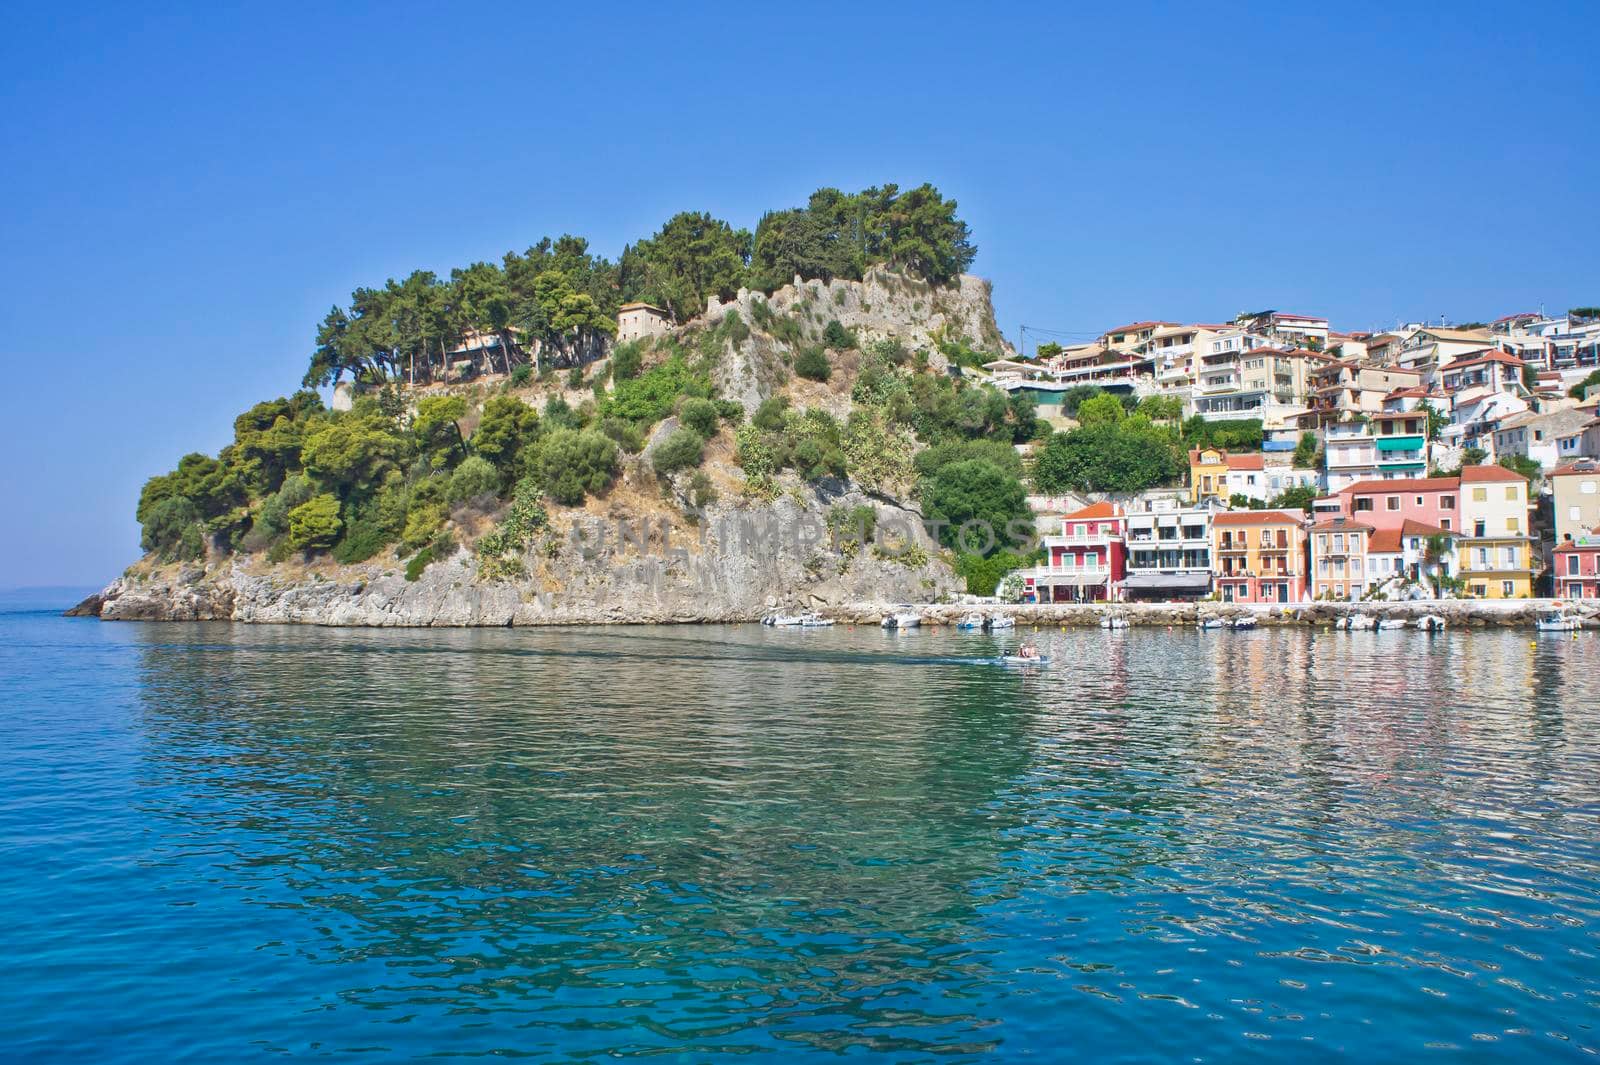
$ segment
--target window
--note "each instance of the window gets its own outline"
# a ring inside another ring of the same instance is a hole
[[[1440,527],[1442,530],[1449,531],[1452,529],[1452,519],[1448,518],[1440,518]]]
[[[1390,496],[1386,498],[1386,510],[1391,511],[1400,511],[1400,497],[1396,496]]]
[[[1502,581],[1502,596],[1505,598],[1510,598],[1514,596],[1515,592],[1514,583],[1511,581]]]
[[[1371,512],[1373,509],[1373,500],[1369,497],[1357,497],[1354,502],[1354,510],[1358,512]]]
[[[1472,593],[1475,597],[1482,598],[1487,598],[1487,584],[1474,584],[1472,587]]]
[[[1473,489],[1473,498],[1475,502],[1487,502],[1487,489],[1484,487],[1478,487]]]
[[[1333,538],[1333,546],[1335,551],[1343,551],[1344,547],[1344,534],[1335,534]]]
[[[1420,509],[1424,504],[1424,498],[1420,495],[1415,497],[1415,506]]]
[[[1441,495],[1439,505],[1442,510],[1453,510],[1455,507],[1455,497],[1452,495]]]
[[[1505,500],[1508,502],[1515,502],[1519,501],[1519,487],[1514,485],[1508,486],[1505,490]]]
[[[1509,517],[1505,519],[1506,531],[1512,533],[1519,533],[1519,523],[1517,517]]]
[[[1576,522],[1581,520],[1581,508],[1578,506],[1571,506],[1569,509],[1569,520]]]
[[[1474,523],[1474,535],[1479,538],[1486,536],[1486,521],[1483,519],[1477,519]]]
[[[1579,571],[1579,557],[1575,554],[1569,554],[1566,558],[1567,565],[1566,570],[1567,575],[1571,576],[1578,575]]]
[[[1580,492],[1583,494],[1595,494],[1597,490],[1597,485],[1595,481],[1589,480],[1585,480],[1580,483]]]
[[[1518,555],[1517,548],[1513,547],[1506,547],[1502,549],[1502,569],[1518,569]]]

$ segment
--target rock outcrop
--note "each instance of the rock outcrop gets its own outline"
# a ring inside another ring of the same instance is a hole
[[[773,610],[807,610],[859,602],[922,602],[947,597],[960,589],[947,566],[931,557],[934,550],[916,513],[850,492],[833,499],[784,497],[768,505],[711,506],[687,532],[648,518],[621,521],[587,515],[552,533],[524,556],[526,575],[510,581],[479,580],[476,560],[464,550],[425,569],[416,581],[407,581],[393,563],[321,568],[304,573],[237,556],[206,566],[163,566],[126,575],[73,610],[108,620],[210,620],[364,626],[479,626],[752,621]],[[870,503],[878,507],[878,528],[896,537],[880,548],[829,534],[826,509],[834,503],[855,506]]]

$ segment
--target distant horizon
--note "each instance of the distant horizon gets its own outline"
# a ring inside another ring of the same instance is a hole
[[[700,210],[751,228],[764,210],[801,205],[814,188],[931,183],[957,202],[978,250],[970,271],[993,282],[997,325],[1013,344],[1021,326],[1089,339],[1112,325],[1157,316],[1202,323],[1269,305],[1326,317],[1337,330],[1392,328],[1393,321],[1468,321],[1600,302],[1587,205],[1600,181],[1600,143],[1560,131],[1588,129],[1600,104],[1600,65],[1580,65],[1553,78],[1532,60],[1548,50],[1550,28],[1591,14],[1587,5],[1550,2],[1509,20],[1495,8],[1436,14],[1354,2],[1327,13],[1260,6],[1232,13],[1249,35],[1229,38],[1216,11],[974,10],[937,4],[797,25],[781,11],[739,11],[734,46],[688,57],[661,42],[676,29],[651,7],[559,14],[481,7],[470,21],[420,6],[327,9],[307,18],[238,10],[153,13],[111,5],[15,10],[0,48],[7,156],[0,350],[14,382],[39,376],[38,397],[4,419],[5,494],[21,517],[0,530],[0,583],[90,587],[113,578],[140,555],[134,510],[141,484],[190,452],[216,453],[240,410],[298,387],[320,318],[354,288],[428,268],[442,273],[571,231],[610,259],[680,210]],[[486,27],[508,62],[480,61],[467,76],[442,77],[441,56],[483,56]],[[1461,63],[1490,39],[1502,59],[1489,74]],[[1213,78],[1196,46],[1215,50]]]

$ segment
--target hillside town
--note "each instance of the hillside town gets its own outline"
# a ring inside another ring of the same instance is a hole
[[[1383,332],[1338,332],[1322,317],[1272,310],[1207,325],[1145,320],[1107,331],[1090,343],[1067,347],[1055,343],[983,366],[994,386],[1033,399],[1042,416],[1066,426],[1062,400],[1091,387],[1133,402],[1162,396],[1185,417],[1258,427],[1259,448],[1192,447],[1185,488],[1031,498],[1046,534],[1042,561],[1017,575],[1013,590],[1029,603],[1215,600],[1237,604],[1461,598],[1600,597],[1600,308],[1579,308],[1562,315],[1514,313],[1487,324],[1437,325],[1414,323]]]

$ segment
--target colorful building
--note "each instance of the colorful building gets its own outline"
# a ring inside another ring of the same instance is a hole
[[[1126,573],[1125,517],[1120,506],[1107,502],[1100,502],[1062,517],[1060,534],[1041,538],[1046,557],[1043,563],[1023,573],[1024,598],[1038,603],[1107,602],[1121,599],[1121,586]]]
[[[1347,487],[1334,495],[1339,501],[1339,513],[1372,526],[1376,530],[1391,529],[1399,531],[1407,520],[1414,521],[1453,532],[1460,523],[1459,502],[1460,480],[1453,478],[1411,478],[1361,481]]]
[[[1176,500],[1165,499],[1152,502],[1142,511],[1129,512],[1126,516],[1127,571],[1123,592],[1126,599],[1187,600],[1202,598],[1210,593],[1212,576],[1211,533],[1212,510],[1205,507],[1181,508]]]
[[[1600,526],[1600,459],[1580,459],[1561,465],[1546,478],[1552,492],[1555,541],[1558,545]]]
[[[1368,545],[1376,531],[1372,526],[1341,517],[1315,524],[1310,530],[1311,594],[1314,599],[1359,600],[1377,580],[1368,558]]]
[[[1520,475],[1497,465],[1463,467],[1460,479],[1461,521],[1454,531],[1460,531],[1460,574],[1469,595],[1479,598],[1524,598],[1532,595],[1535,566],[1535,543],[1530,534],[1528,481]]]
[[[1588,599],[1600,598],[1600,527],[1587,532],[1581,532],[1558,544],[1554,553],[1554,591],[1557,596]]]
[[[1265,602],[1286,603],[1303,601],[1307,593],[1304,524],[1300,516],[1278,511],[1231,511],[1214,514],[1212,522],[1214,579],[1221,599],[1227,602]]]

